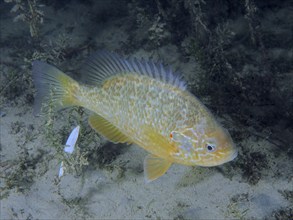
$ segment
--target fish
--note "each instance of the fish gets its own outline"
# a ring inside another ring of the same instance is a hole
[[[37,60],[32,62],[32,74],[37,93],[35,99],[34,112],[37,116],[42,110],[43,103],[49,102],[57,109],[66,108],[72,106],[80,106],[88,109],[91,113],[88,120],[90,126],[98,133],[113,143],[135,144],[150,153],[145,157],[143,164],[144,168],[144,178],[147,183],[155,180],[165,174],[172,164],[179,164],[189,166],[201,166],[206,167],[217,166],[233,160],[237,155],[237,149],[228,131],[221,126],[203,103],[194,95],[188,91],[187,86],[181,75],[173,71],[170,67],[154,61],[135,58],[125,58],[115,53],[100,51],[93,53],[85,62],[81,70],[82,80],[78,82],[52,65]]]

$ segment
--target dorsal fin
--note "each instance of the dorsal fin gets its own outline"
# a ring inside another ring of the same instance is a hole
[[[82,70],[82,75],[85,83],[93,85],[102,85],[104,81],[112,76],[116,75],[125,74],[139,74],[148,76],[161,81],[175,86],[183,90],[186,88],[186,83],[183,81],[181,76],[173,72],[170,67],[165,67],[160,63],[156,63],[152,61],[146,61],[143,59],[140,60],[136,58],[129,59],[125,59],[116,54],[103,51],[99,51],[90,56],[87,61],[86,61]]]

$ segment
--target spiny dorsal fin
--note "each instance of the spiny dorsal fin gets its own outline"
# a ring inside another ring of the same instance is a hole
[[[152,181],[158,178],[164,174],[168,170],[172,163],[166,160],[151,154],[150,154],[146,156],[144,162],[144,174],[145,180],[147,183]]]
[[[161,81],[175,86],[183,90],[186,88],[186,83],[182,80],[180,76],[172,71],[170,67],[165,67],[160,63],[156,63],[152,61],[146,61],[142,59],[140,60],[135,58],[131,59],[126,59],[122,58],[116,54],[102,51],[99,51],[90,56],[86,62],[82,71],[82,75],[85,82],[92,85],[101,85],[104,81],[112,76],[116,75],[125,74],[137,74],[146,75],[153,78]]]
[[[94,114],[89,117],[89,123],[92,128],[100,134],[107,138],[109,140],[114,143],[131,143],[130,139],[121,132],[118,128],[108,121],[102,117],[96,114]]]

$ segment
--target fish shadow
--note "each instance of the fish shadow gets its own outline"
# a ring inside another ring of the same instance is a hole
[[[191,185],[195,185],[206,180],[207,179],[212,175],[218,172],[217,171],[215,168],[211,167],[200,167],[196,166],[198,167],[191,167],[183,176],[177,184],[176,186],[179,188],[186,187]]]
[[[108,165],[109,165],[120,155],[126,152],[129,147],[129,145],[125,144],[115,144],[111,142],[107,142],[96,150],[97,151],[92,152],[88,157],[89,167],[98,168],[103,168]]]

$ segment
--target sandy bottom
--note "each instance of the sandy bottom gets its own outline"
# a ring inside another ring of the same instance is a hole
[[[60,160],[54,159],[54,149],[50,149],[38,130],[39,120],[33,117],[30,108],[5,108],[6,116],[1,118],[1,163],[3,172],[18,173],[20,168],[18,163],[22,163],[27,169],[23,168],[25,173],[20,173],[22,182],[14,184],[18,186],[3,191],[1,201],[1,219],[8,219],[69,219],[92,218],[103,219],[107,218],[116,219],[131,219],[143,218],[166,219],[190,219],[249,218],[263,218],[271,215],[272,211],[291,205],[282,192],[292,189],[293,178],[277,173],[281,166],[286,166],[291,169],[283,154],[271,159],[279,162],[269,161],[270,166],[265,169],[261,178],[256,185],[249,184],[242,176],[240,170],[225,169],[230,165],[224,165],[217,168],[186,167],[178,165],[173,165],[167,174],[155,181],[148,184],[144,183],[144,179],[142,171],[142,162],[146,153],[136,146],[127,147],[117,158],[110,169],[88,169],[78,176],[70,174],[66,174],[59,180],[58,175]],[[275,149],[268,141],[257,141],[249,138],[241,143],[245,146],[260,146]],[[31,125],[35,126],[30,135],[34,137],[32,141],[24,141]],[[12,125],[16,123],[22,124],[22,129],[13,135]],[[5,179],[0,183],[4,187]]]

